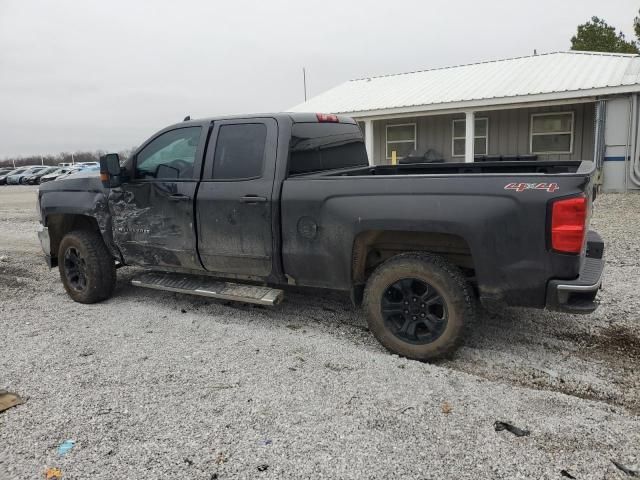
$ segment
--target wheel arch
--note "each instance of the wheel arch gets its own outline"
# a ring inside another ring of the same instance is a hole
[[[372,271],[386,260],[396,255],[411,252],[420,252],[431,253],[440,255],[461,269],[467,277],[471,278],[475,277],[475,268],[469,243],[462,236],[454,234],[434,232],[424,232],[401,230],[369,230],[359,233],[354,239],[352,251],[352,279],[353,289],[352,298],[355,303],[359,303],[364,285]]]
[[[94,231],[102,235],[100,229],[97,219],[89,215],[81,214],[59,213],[48,214],[45,220],[45,226],[49,229],[50,249],[52,260],[57,261],[57,253],[61,242],[65,235],[71,231],[78,230]]]

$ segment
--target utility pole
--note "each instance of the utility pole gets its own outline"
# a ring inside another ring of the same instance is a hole
[[[303,83],[304,93],[304,97],[305,103],[307,100],[307,93],[306,74],[306,70],[304,66],[302,70],[303,72]]]
[[[41,156],[41,165],[44,166],[44,159],[42,155]]]
[[[72,164],[75,164],[74,156],[73,151],[71,154]]]

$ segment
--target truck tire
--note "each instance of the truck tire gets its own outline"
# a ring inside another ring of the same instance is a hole
[[[89,304],[99,302],[112,296],[116,283],[116,271],[114,259],[108,250],[101,236],[98,232],[83,230],[76,230],[65,235],[62,240],[58,252],[58,258],[59,270],[62,282],[69,296],[76,302]]]
[[[452,353],[461,342],[465,325],[474,318],[474,301],[471,289],[459,269],[440,256],[424,253],[407,253],[392,257],[377,267],[368,280],[365,289],[363,303],[367,313],[369,329],[383,346],[393,353],[409,358],[423,361],[445,357]]]

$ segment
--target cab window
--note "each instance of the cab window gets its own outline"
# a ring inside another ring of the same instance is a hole
[[[226,125],[220,127],[215,149],[213,172],[213,178],[217,180],[230,180],[256,178],[262,176],[267,130],[266,126],[262,124],[243,123]]]
[[[290,145],[289,174],[294,175],[313,173],[330,170],[367,166],[369,161],[360,128],[354,124],[332,123],[297,123],[293,125]]]
[[[139,179],[162,179],[189,180],[194,178],[194,164],[202,127],[188,127],[169,131],[162,134],[152,141],[137,154],[136,159],[135,177]]]

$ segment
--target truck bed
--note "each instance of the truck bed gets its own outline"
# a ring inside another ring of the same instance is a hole
[[[593,197],[593,161],[535,161],[531,162],[501,162],[418,164],[371,166],[290,177],[284,181],[281,198],[282,212],[282,249],[284,270],[300,284],[344,290],[366,277],[367,262],[375,262],[371,250],[382,260],[393,254],[397,243],[410,250],[424,250],[448,255],[451,262],[472,272],[482,299],[522,306],[544,308],[547,282],[552,278],[574,279],[579,276],[581,256],[555,253],[549,247],[548,207],[555,198],[582,195]]]

